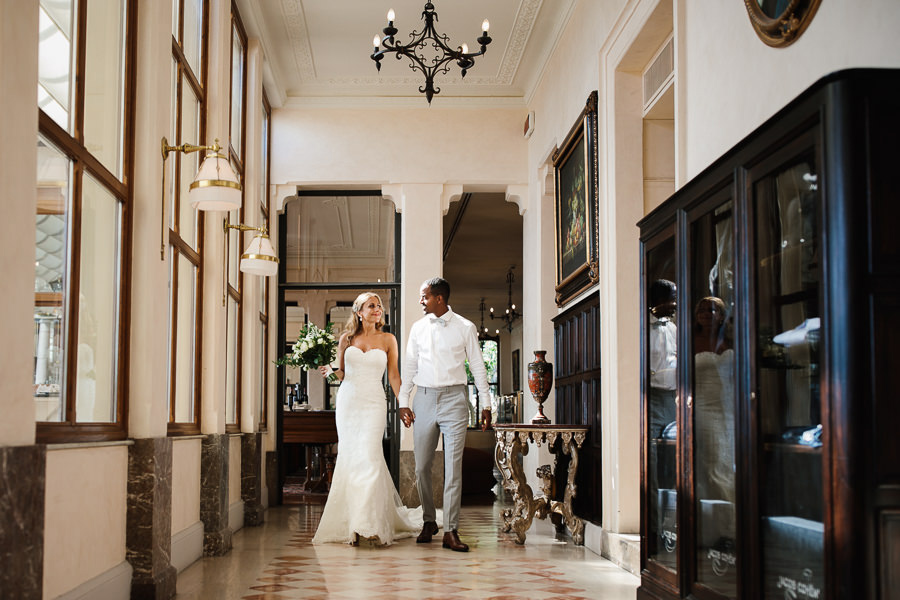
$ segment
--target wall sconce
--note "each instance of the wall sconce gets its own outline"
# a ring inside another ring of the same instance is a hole
[[[161,141],[163,159],[162,184],[161,261],[165,258],[165,233],[166,227],[165,210],[166,206],[165,163],[170,152],[176,151],[187,154],[203,150],[210,151],[204,159],[196,176],[189,188],[192,205],[195,209],[205,211],[228,211],[239,209],[242,204],[241,186],[226,156],[220,153],[221,148],[217,138],[213,145],[205,146],[186,144],[179,146],[169,146],[167,140],[164,136]]]
[[[241,231],[258,231],[241,257],[239,268],[241,272],[259,276],[271,276],[277,274],[279,260],[269,239],[266,226],[256,227],[248,226],[243,224],[231,225],[227,217],[223,220],[224,240],[224,263],[223,276],[224,280],[223,291],[223,307],[226,303],[227,297],[227,286],[229,255],[228,248],[228,229],[234,229]]]

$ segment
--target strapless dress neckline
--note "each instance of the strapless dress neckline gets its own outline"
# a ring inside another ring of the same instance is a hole
[[[382,352],[386,354],[386,353],[383,349],[379,348],[372,348],[368,350],[364,350],[359,347],[350,345],[348,349],[351,348],[357,349],[359,351],[363,354],[367,354],[370,352],[376,351],[377,350]]]

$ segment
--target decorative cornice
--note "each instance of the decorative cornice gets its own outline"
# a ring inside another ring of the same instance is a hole
[[[435,97],[432,107],[423,103],[420,96],[388,96],[374,97],[362,95],[348,96],[287,96],[289,97],[281,108],[288,109],[309,109],[313,108],[322,109],[367,109],[382,108],[387,109],[396,108],[430,110],[449,108],[455,109],[492,108],[525,108],[524,99],[520,96],[499,97],[495,96],[455,96]]]
[[[298,72],[302,81],[310,81],[316,78],[315,69],[312,60],[312,55],[305,16],[303,12],[301,0],[281,0],[281,10],[287,35],[290,40],[294,58]]]
[[[495,83],[508,85],[512,83],[523,56],[527,41],[530,36],[543,0],[523,0],[516,16],[510,36],[510,41],[506,49]]]

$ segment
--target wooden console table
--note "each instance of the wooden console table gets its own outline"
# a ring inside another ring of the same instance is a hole
[[[329,478],[327,474],[327,458],[323,448],[327,445],[337,443],[338,439],[335,418],[335,411],[311,411],[293,412],[285,411],[283,415],[283,444],[301,444],[305,446],[306,479],[302,488],[307,491],[328,492]],[[313,455],[311,451],[311,446],[320,446],[320,451],[317,469],[313,469]],[[318,477],[313,478],[312,473],[318,471]]]
[[[589,428],[585,426],[569,425],[494,424],[496,441],[495,462],[504,479],[504,488],[513,494],[514,508],[502,511],[503,532],[515,531],[517,544],[523,544],[534,517],[543,519],[550,516],[557,528],[561,528],[563,521],[572,533],[575,544],[584,545],[584,521],[573,514],[571,502],[576,493],[575,477],[578,465],[578,449],[582,444]],[[528,484],[519,458],[527,454],[530,442],[539,447],[545,442],[550,451],[557,455],[554,466],[544,465],[537,469],[537,475],[542,481],[542,496],[534,497],[532,489]],[[568,470],[563,498],[559,501],[556,487],[556,468],[560,462],[560,452],[569,456]]]

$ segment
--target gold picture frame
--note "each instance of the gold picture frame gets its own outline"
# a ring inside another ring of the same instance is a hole
[[[796,41],[809,25],[819,6],[821,0],[744,0],[752,26],[762,41],[771,47],[785,47]]]
[[[552,155],[555,177],[555,196],[554,207],[557,284],[555,289],[557,306],[561,306],[599,281],[598,262],[598,165],[597,118],[598,92],[594,91],[589,95],[584,108],[562,144]]]

